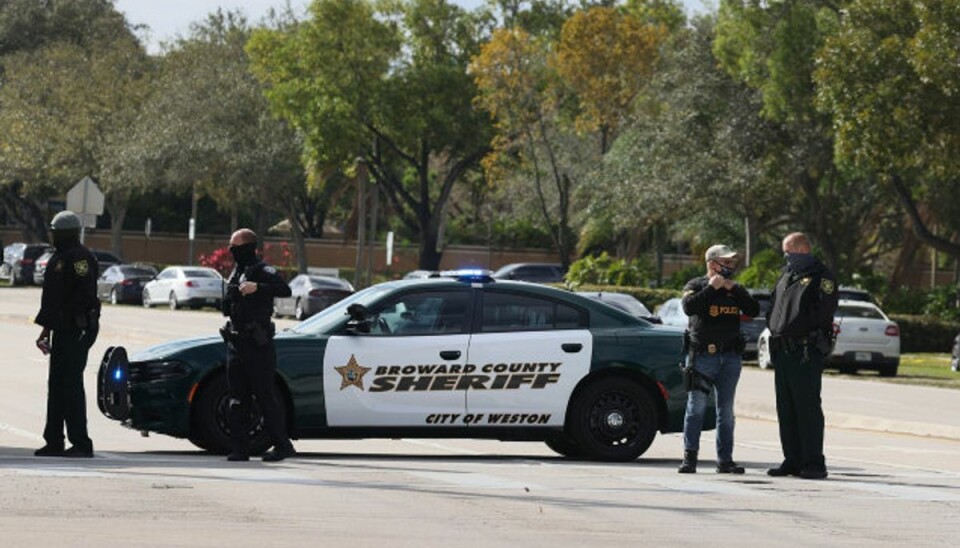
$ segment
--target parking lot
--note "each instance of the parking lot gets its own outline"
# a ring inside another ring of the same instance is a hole
[[[200,452],[187,441],[158,436],[144,437],[102,417],[94,400],[96,367],[106,347],[121,344],[134,351],[170,339],[215,333],[222,320],[217,313],[104,305],[101,337],[92,351],[86,373],[89,422],[98,457],[87,461],[33,458],[31,451],[42,443],[47,360],[32,346],[40,328],[30,323],[39,301],[38,288],[1,288],[0,297],[0,415],[0,523],[5,545],[255,546],[317,544],[367,546],[555,546],[708,543],[724,545],[953,545],[956,536],[952,518],[960,507],[960,418],[954,390],[826,377],[823,394],[827,421],[826,451],[831,477],[823,482],[768,478],[763,471],[780,462],[771,372],[747,367],[739,388],[736,459],[748,468],[744,477],[721,476],[712,472],[713,433],[703,435],[700,474],[685,477],[675,473],[682,446],[679,434],[659,436],[640,460],[625,465],[562,460],[542,444],[468,440],[365,440],[296,442],[300,456],[277,465],[233,463]],[[279,330],[295,322],[278,320]]]

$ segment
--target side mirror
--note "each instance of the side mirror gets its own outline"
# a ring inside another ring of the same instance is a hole
[[[357,303],[348,306],[347,313],[351,319],[355,321],[360,321],[365,320],[370,316],[368,309],[364,305]]]

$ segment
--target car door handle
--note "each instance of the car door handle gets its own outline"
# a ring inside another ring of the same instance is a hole
[[[564,352],[571,353],[578,353],[583,347],[583,345],[579,343],[565,343],[560,346]]]
[[[457,350],[450,350],[446,351],[440,351],[440,357],[445,360],[456,360],[461,356],[461,352]]]

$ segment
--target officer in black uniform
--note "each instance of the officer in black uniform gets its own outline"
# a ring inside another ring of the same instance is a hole
[[[773,293],[767,319],[770,332],[769,347],[775,372],[775,386],[780,437],[784,459],[779,467],[768,470],[768,474],[775,477],[792,475],[807,479],[823,479],[828,476],[823,453],[824,421],[821,400],[821,379],[824,363],[831,353],[834,339],[833,320],[838,304],[837,284],[834,275],[812,255],[809,239],[803,233],[792,233],[783,240],[782,247],[787,263]]]
[[[264,419],[264,426],[275,447],[263,455],[263,462],[279,461],[296,454],[288,436],[283,413],[275,386],[276,357],[273,339],[275,328],[271,320],[274,298],[291,296],[291,290],[274,268],[261,261],[256,255],[257,235],[249,229],[240,229],[232,235],[229,248],[236,264],[228,282],[228,287],[222,309],[229,320],[221,331],[228,348],[227,374],[230,397],[228,417],[231,433],[233,449],[227,460],[236,461],[249,461],[249,438],[252,397],[256,398]]]
[[[683,296],[683,308],[689,319],[686,343],[688,354],[684,370],[688,399],[684,422],[684,458],[677,472],[696,473],[700,437],[709,394],[715,392],[717,431],[717,473],[743,474],[745,469],[733,461],[732,454],[735,419],[734,414],[734,398],[741,371],[744,343],[740,328],[740,315],[754,316],[759,313],[759,304],[743,287],[731,280],[737,264],[737,253],[725,245],[716,245],[709,248],[705,255],[707,272],[705,276],[692,279],[685,286]]]
[[[50,225],[55,251],[48,263],[44,278],[40,310],[34,321],[43,328],[36,344],[45,354],[50,353],[46,424],[43,435],[46,445],[34,452],[38,456],[93,457],[93,444],[87,433],[86,409],[83,376],[89,350],[97,338],[99,327],[100,303],[96,293],[96,281],[98,274],[98,263],[94,255],[80,243],[81,220],[71,211],[62,211],[55,216]],[[64,423],[72,447],[64,450]]]

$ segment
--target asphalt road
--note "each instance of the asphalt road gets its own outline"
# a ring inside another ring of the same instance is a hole
[[[96,366],[105,347],[120,343],[133,350],[173,338],[213,333],[222,320],[214,313],[105,306],[102,332],[86,371],[90,430],[97,449],[97,458],[83,461],[32,458],[32,450],[41,444],[47,363],[32,345],[40,329],[29,322],[40,297],[37,289],[0,289],[0,427],[0,546],[393,546],[550,546],[704,545],[722,546],[955,545],[960,495],[960,442],[951,425],[960,414],[955,391],[840,379],[824,379],[824,395],[828,424],[826,451],[831,477],[823,482],[768,478],[763,471],[780,460],[776,427],[769,414],[773,401],[771,373],[746,368],[738,398],[736,459],[749,468],[743,477],[724,476],[713,473],[713,435],[704,433],[700,474],[688,476],[675,473],[682,446],[679,435],[659,436],[647,454],[633,464],[602,464],[565,461],[541,444],[462,440],[299,441],[299,457],[278,464],[232,463],[199,452],[188,442],[156,435],[146,438],[100,416],[93,399]],[[928,427],[918,435],[898,431],[914,427]]]

